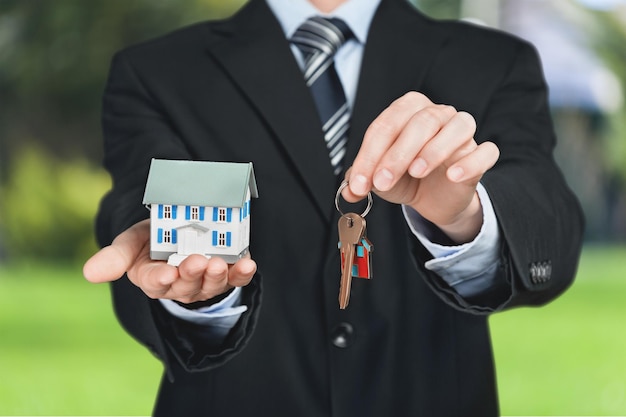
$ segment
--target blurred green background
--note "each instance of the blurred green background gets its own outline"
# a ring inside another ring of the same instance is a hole
[[[0,415],[150,415],[161,371],[160,363],[122,331],[113,315],[107,286],[88,284],[81,276],[81,263],[97,249],[93,235],[93,221],[99,199],[111,185],[108,176],[100,167],[102,152],[99,113],[101,96],[111,56],[118,49],[186,24],[229,15],[245,0],[125,0],[58,0],[54,2],[31,0],[0,0]],[[466,18],[526,37],[537,45],[544,61],[559,142],[556,155],[573,189],[580,196],[587,219],[586,243],[577,280],[567,293],[543,309],[524,308],[493,316],[491,321],[503,415],[626,415],[626,196],[626,111],[623,98],[626,87],[626,9],[622,1],[562,0],[417,0],[419,8],[436,18]]]

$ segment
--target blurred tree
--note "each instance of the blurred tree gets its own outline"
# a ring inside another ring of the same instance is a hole
[[[4,251],[7,258],[24,260],[83,261],[97,249],[93,234],[93,218],[100,198],[110,186],[108,175],[101,169],[95,167],[84,159],[77,158],[72,160],[52,158],[36,147],[31,148],[23,147],[10,166],[11,177],[0,188],[1,197],[0,202],[0,233],[4,239]]]
[[[411,0],[421,11],[434,18],[441,19],[457,19],[461,15],[461,11],[463,0]]]
[[[102,153],[99,117],[101,96],[113,52],[126,46],[194,22],[227,16],[246,0],[156,0],[64,0],[48,1],[0,0],[0,258],[47,257],[71,259],[85,254],[92,247],[85,242],[93,242],[92,224],[97,202],[105,190],[104,172],[92,172],[93,166],[99,166]]]
[[[626,42],[626,5],[620,9],[614,10],[595,10],[593,14],[597,23],[592,37],[594,48],[608,66],[621,81],[622,97],[626,97],[626,50],[624,46]],[[619,172],[622,180],[626,180],[626,134],[626,109],[624,106],[610,118],[610,134],[605,147],[606,156],[611,168]]]
[[[606,164],[607,180],[605,185],[607,192],[607,221],[611,228],[610,238],[622,241],[626,240],[626,108],[622,102],[618,110],[608,115],[606,127],[600,146]],[[595,51],[601,56],[606,64],[622,83],[616,88],[621,88],[621,97],[626,97],[626,48],[626,5],[621,5],[611,9],[591,11],[596,22],[591,37]]]
[[[185,1],[165,0],[156,1],[142,0],[113,1],[107,0],[75,0],[35,1],[0,0],[0,108],[0,166],[6,167],[8,160],[25,141],[35,141],[50,152],[63,156],[87,155],[92,161],[99,161],[101,153],[99,119],[100,97],[112,54],[122,47],[168,31],[185,24],[226,15],[242,4],[244,0],[189,0]]]

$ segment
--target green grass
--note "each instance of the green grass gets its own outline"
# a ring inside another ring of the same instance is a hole
[[[150,354],[124,333],[113,316],[107,285],[92,285],[82,279],[79,266],[24,264],[0,266],[0,415],[150,415],[161,372],[161,366]],[[584,252],[578,279],[567,293],[551,304],[540,309],[522,308],[493,316],[491,320],[503,415],[626,415],[626,251],[626,247],[612,248],[587,247]]]
[[[21,265],[0,268],[0,415],[150,415],[161,371],[159,362],[123,332],[115,318],[111,308],[108,286],[90,284],[81,278],[80,267],[33,265]]]
[[[566,293],[550,304],[541,308],[523,308],[492,316],[491,323],[503,415],[586,415],[591,416],[626,415],[626,247],[585,247],[576,282]]]

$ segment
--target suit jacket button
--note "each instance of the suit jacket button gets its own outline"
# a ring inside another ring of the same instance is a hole
[[[551,261],[547,260],[549,261],[535,262],[531,263],[529,269],[529,273],[532,283],[537,284],[545,283],[551,279],[552,265]]]
[[[538,279],[538,269],[537,264],[533,262],[530,266],[529,269],[530,278],[532,282],[532,283],[537,284],[539,280]]]
[[[339,324],[333,328],[330,335],[332,344],[338,348],[347,348],[351,346],[354,342],[354,330],[352,325],[344,322]]]

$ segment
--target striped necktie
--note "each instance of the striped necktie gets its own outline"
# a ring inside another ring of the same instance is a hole
[[[336,176],[341,172],[347,143],[350,117],[350,113],[343,89],[334,66],[333,56],[336,52],[353,34],[345,22],[336,18],[312,17],[303,23],[296,31],[291,39],[292,43],[297,46],[304,56],[304,77],[307,85],[310,89],[318,111],[323,128],[324,138],[329,152],[331,164]]]

